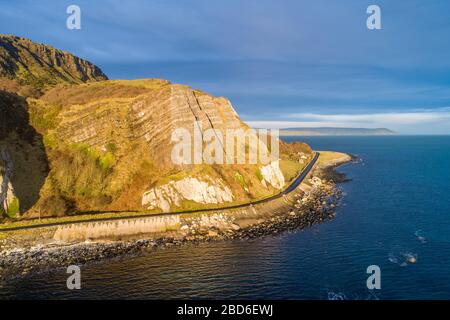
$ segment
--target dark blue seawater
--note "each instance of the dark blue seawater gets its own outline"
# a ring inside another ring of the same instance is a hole
[[[14,281],[0,285],[0,298],[81,298],[98,299],[102,298],[153,299],[164,298],[249,298],[290,299],[450,299],[450,136],[394,136],[390,137],[310,137],[303,139],[317,150],[336,150],[358,155],[363,162],[343,166],[338,170],[347,174],[351,181],[340,185],[346,195],[335,219],[307,230],[247,241],[224,242],[163,249],[145,256],[121,259],[113,262],[87,265],[82,268],[82,291],[67,291],[65,270]],[[369,291],[366,286],[366,270],[369,265],[378,265],[381,269],[381,290]],[[417,263],[409,263],[406,257],[417,256]]]

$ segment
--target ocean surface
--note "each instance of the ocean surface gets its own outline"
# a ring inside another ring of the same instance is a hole
[[[0,284],[0,299],[15,298],[40,299],[75,298],[100,299],[122,298],[126,299],[215,298],[235,299],[239,298],[266,299],[450,299],[450,136],[391,136],[387,137],[313,137],[301,138],[317,150],[333,150],[351,153],[361,157],[360,163],[347,164],[338,169],[352,180],[340,185],[345,195],[335,219],[308,229],[260,239],[214,243],[162,249],[148,255],[82,266],[82,289],[73,291],[66,289],[66,272],[61,270]],[[366,285],[367,269],[371,265],[378,265],[381,270],[381,290],[369,290]],[[416,257],[416,263],[410,263],[411,257]]]

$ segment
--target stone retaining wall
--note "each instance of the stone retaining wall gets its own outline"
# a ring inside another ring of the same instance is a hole
[[[79,241],[99,239],[103,238],[127,236],[142,234],[147,234],[159,232],[167,232],[179,228],[180,222],[180,216],[175,215],[173,216],[151,217],[108,221],[74,224],[58,227],[53,237],[55,240],[68,241]]]
[[[122,237],[156,233],[163,233],[169,231],[178,231],[183,224],[196,225],[200,227],[214,227],[220,229],[233,226],[237,222],[248,219],[265,219],[289,210],[293,207],[295,200],[305,192],[309,192],[309,187],[302,183],[297,189],[282,197],[267,202],[238,209],[219,209],[212,212],[198,213],[194,215],[188,214],[175,215],[125,219],[121,220],[81,223],[62,226],[58,227],[53,237],[56,240],[71,242],[78,241],[93,240],[109,238],[118,238]],[[312,169],[309,175],[312,175]]]

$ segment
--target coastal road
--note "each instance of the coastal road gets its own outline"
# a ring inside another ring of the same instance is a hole
[[[7,232],[39,228],[48,227],[52,227],[73,224],[88,223],[106,221],[143,218],[148,217],[167,216],[203,212],[208,212],[222,210],[243,208],[267,202],[283,197],[296,189],[304,180],[316,163],[320,155],[320,152],[315,152],[314,158],[310,162],[289,186],[281,192],[273,196],[248,203],[218,208],[212,208],[195,210],[178,212],[135,215],[117,217],[103,218],[98,218],[76,221],[57,222],[16,227],[6,228],[0,229],[0,232]]]

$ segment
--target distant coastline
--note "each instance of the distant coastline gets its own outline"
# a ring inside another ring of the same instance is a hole
[[[319,127],[315,128],[284,128],[280,129],[280,136],[378,136],[393,135],[397,135],[398,133],[389,129],[385,128],[348,128],[326,127]]]

